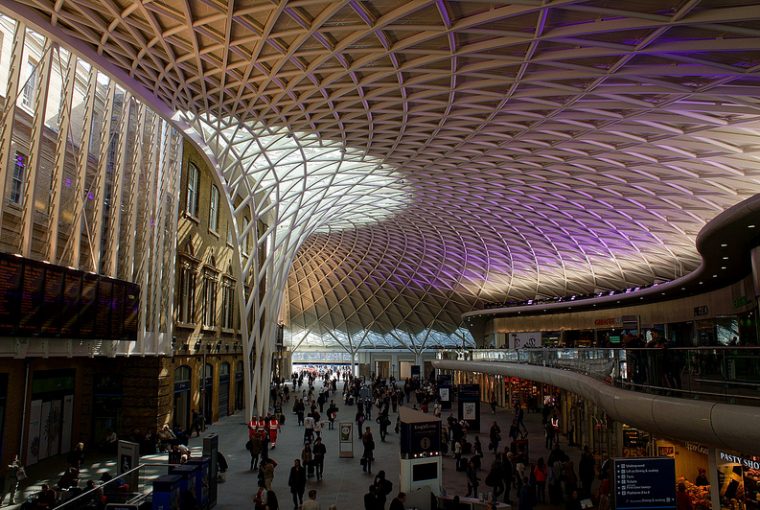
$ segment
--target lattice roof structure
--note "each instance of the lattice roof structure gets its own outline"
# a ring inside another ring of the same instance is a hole
[[[100,56],[190,124],[218,159],[231,194],[257,193],[262,218],[281,229],[280,242],[256,243],[269,260],[271,302],[262,316],[276,317],[281,298],[288,308],[285,319],[297,344],[390,343],[462,341],[460,314],[489,302],[620,289],[681,277],[700,264],[694,237],[719,212],[760,191],[760,2],[739,0],[523,1],[518,2],[433,0],[325,1],[57,0],[23,0],[12,8],[33,15]],[[308,174],[314,160],[330,162],[316,181]],[[341,166],[352,161],[348,180]],[[300,199],[309,190],[308,208]]]

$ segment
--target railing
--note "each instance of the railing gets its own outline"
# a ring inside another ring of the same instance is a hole
[[[62,509],[69,510],[96,508],[101,508],[100,496],[104,494],[108,497],[108,503],[128,504],[140,504],[152,491],[151,482],[160,475],[165,473],[166,468],[172,466],[178,466],[178,464],[160,463],[144,463],[109,480],[93,488],[82,492],[73,497],[65,498],[65,491],[58,491],[59,498],[54,508],[58,510]],[[130,487],[127,491],[119,489],[119,485],[125,481],[134,480],[136,474],[139,481],[136,487]]]
[[[603,348],[543,348],[506,350],[441,351],[438,359],[451,359],[506,362],[534,365],[575,371],[625,389],[688,398],[723,401],[748,405],[760,405],[760,347],[696,347],[692,348],[647,348],[625,349]]]

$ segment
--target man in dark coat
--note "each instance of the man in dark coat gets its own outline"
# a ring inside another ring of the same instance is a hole
[[[288,482],[293,499],[294,505],[294,509],[297,510],[299,506],[303,504],[303,495],[305,491],[306,479],[306,473],[304,469],[301,465],[300,459],[295,459],[294,464],[290,471]]]
[[[404,492],[399,492],[397,496],[390,502],[389,510],[405,510],[405,506],[404,506],[406,495]]]

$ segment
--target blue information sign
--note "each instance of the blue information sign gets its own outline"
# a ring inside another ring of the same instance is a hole
[[[618,458],[614,460],[615,502],[615,510],[667,510],[676,508],[675,479],[675,459],[664,457],[657,458]]]

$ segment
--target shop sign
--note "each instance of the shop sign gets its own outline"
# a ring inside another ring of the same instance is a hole
[[[616,510],[667,510],[676,508],[675,479],[675,460],[671,458],[655,457],[657,458],[614,458],[615,504]]]
[[[746,458],[731,454],[721,451],[719,454],[720,460],[726,463],[739,464],[748,469],[760,470],[760,461],[756,460],[756,458]]]
[[[736,308],[740,308],[750,304],[750,301],[745,294],[733,300],[733,307]]]
[[[594,327],[622,327],[623,323],[622,318],[616,317],[612,318],[608,318],[594,319]]]
[[[708,455],[708,448],[705,446],[698,443],[686,442],[685,446],[687,450],[693,452],[703,455]]]
[[[634,448],[639,446],[640,438],[640,433],[638,429],[631,428],[623,429],[623,443],[624,447]]]

